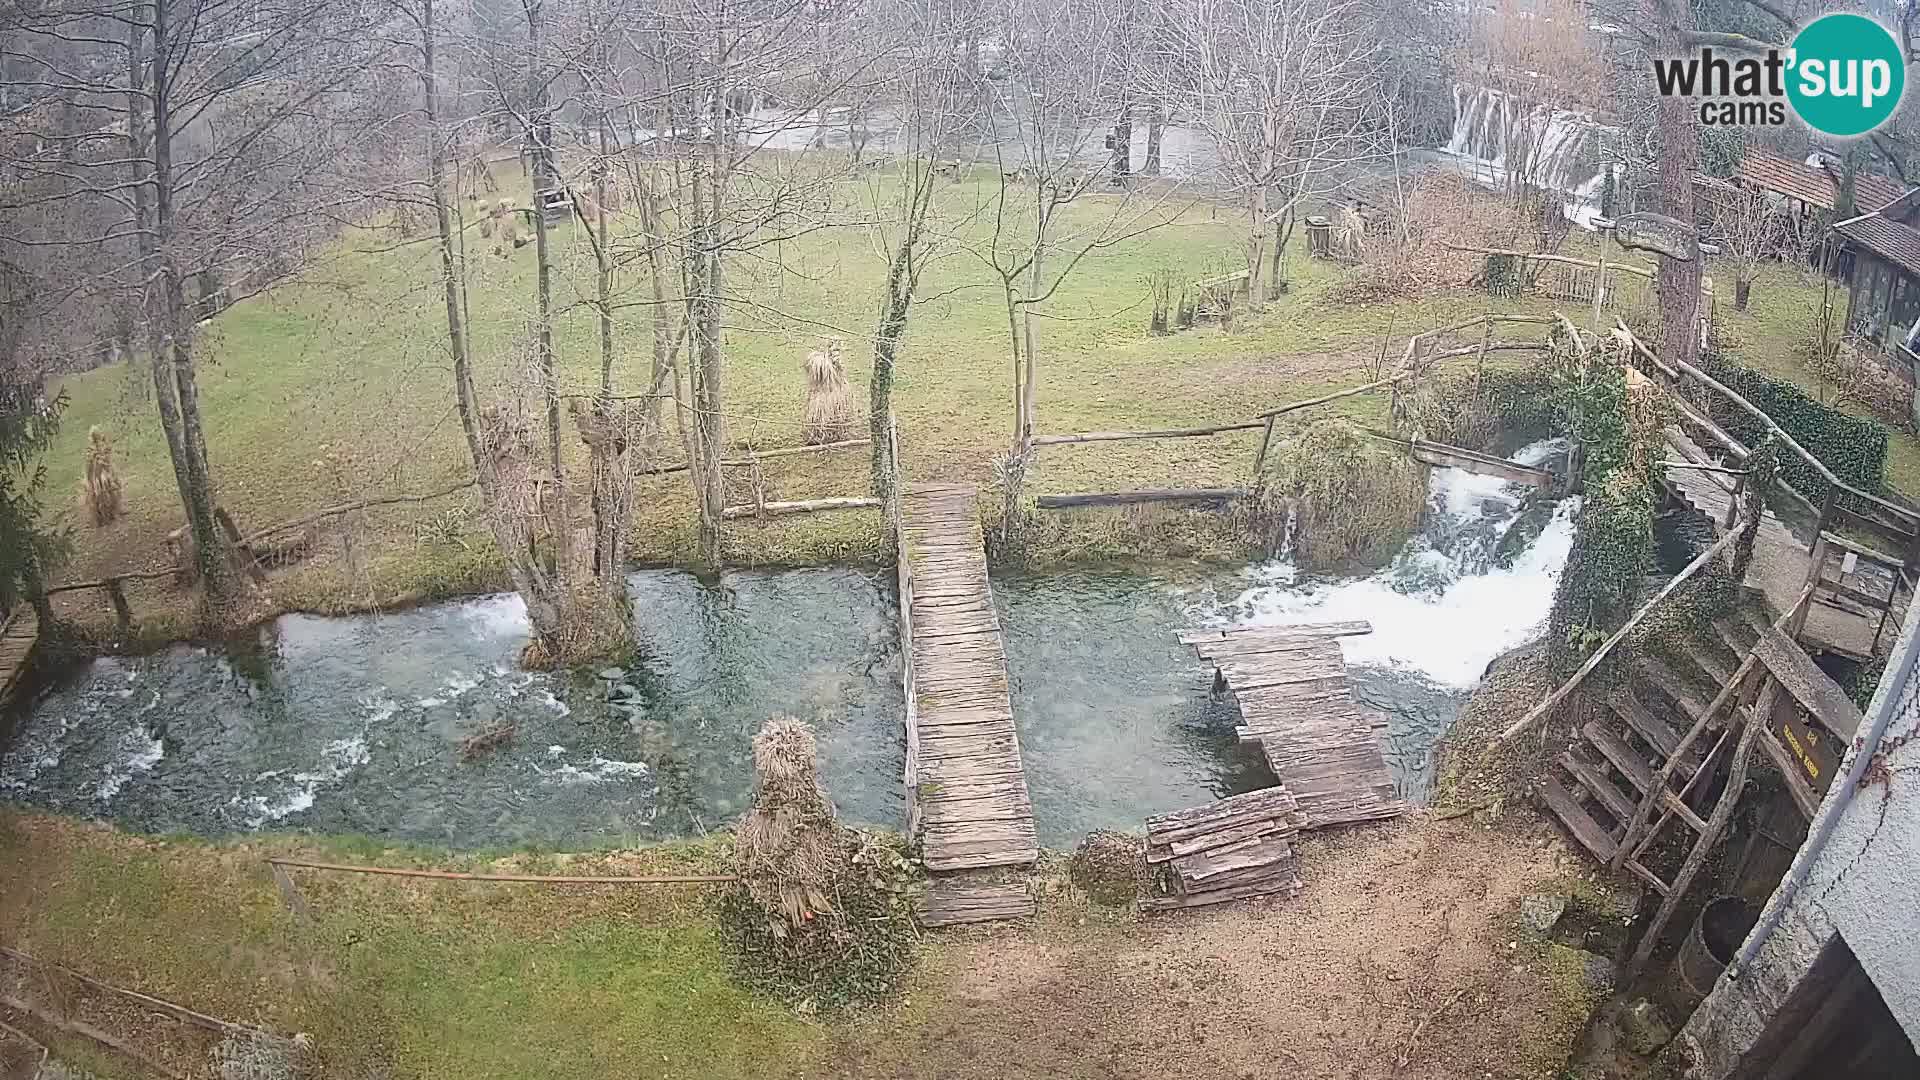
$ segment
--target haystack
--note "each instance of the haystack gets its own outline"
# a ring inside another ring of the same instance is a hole
[[[106,525],[117,519],[121,512],[123,486],[114,466],[112,445],[106,433],[95,427],[90,429],[86,454],[82,493],[92,524],[97,527]]]
[[[879,997],[890,991],[910,967],[913,955],[912,869],[898,841],[869,836],[840,824],[817,776],[813,729],[799,720],[777,716],[766,723],[753,742],[756,788],[752,805],[737,826],[735,861],[741,883],[720,898],[720,925],[743,981],[810,1010]]]
[[[805,362],[806,396],[803,423],[803,439],[809,446],[847,440],[854,437],[856,414],[853,393],[841,364],[841,340],[835,337],[824,344],[824,348],[810,352]]]

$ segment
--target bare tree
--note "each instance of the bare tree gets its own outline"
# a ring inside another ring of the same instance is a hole
[[[888,427],[893,414],[892,396],[896,367],[923,273],[934,258],[951,245],[950,225],[939,220],[940,192],[961,179],[962,162],[943,160],[940,154],[973,127],[980,85],[957,42],[978,41],[978,5],[970,0],[914,0],[908,4],[872,4],[874,37],[887,49],[877,79],[897,111],[898,134],[893,150],[893,168],[875,174],[871,184],[872,200],[880,212],[873,234],[887,266],[886,285],[874,337],[873,364],[869,387],[872,487],[877,498],[892,498],[894,469]]]
[[[1140,64],[1142,42],[1128,35],[1125,15],[1109,0],[999,0],[995,19],[1007,30],[1006,77],[993,83],[992,144],[999,173],[992,203],[993,225],[988,239],[971,247],[992,273],[1005,308],[1013,373],[1014,413],[1012,447],[999,468],[1006,503],[1001,540],[1010,539],[1020,522],[1020,505],[1035,426],[1039,363],[1038,313],[1089,254],[1167,223],[1170,189],[1145,198],[1127,185],[1116,194],[1091,196],[1107,173],[1107,152],[1101,143]]]
[[[1226,192],[1243,201],[1249,221],[1245,246],[1252,303],[1260,304],[1278,284],[1278,269],[1298,208],[1307,200],[1332,190],[1342,166],[1386,152],[1380,133],[1382,64],[1369,7],[1357,0],[1178,0],[1164,24],[1174,42],[1164,53],[1164,82],[1181,115],[1191,115],[1217,148]]]
[[[235,300],[265,289],[291,273],[365,203],[365,191],[349,179],[379,120],[355,108],[350,89],[379,52],[366,12],[348,0],[294,6],[272,3],[238,5],[226,0],[68,0],[6,10],[5,60],[33,73],[15,86],[47,106],[56,102],[89,115],[88,152],[63,155],[34,167],[37,175],[65,180],[92,212],[69,233],[46,241],[70,248],[124,250],[124,271],[101,274],[91,295],[95,302],[129,306],[135,315],[115,321],[144,341],[159,415],[194,544],[207,621],[218,626],[247,621],[261,609],[224,536],[198,395],[196,336],[200,322]],[[120,152],[100,153],[111,136]]]
[[[1709,186],[1707,214],[1709,232],[1733,267],[1735,280],[1734,308],[1740,311],[1747,310],[1752,285],[1762,267],[1767,261],[1791,254],[1794,230],[1783,200],[1777,200],[1761,189],[1745,185],[1717,183]]]

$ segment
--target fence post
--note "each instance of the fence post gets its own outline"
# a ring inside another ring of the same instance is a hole
[[[1603,303],[1607,279],[1607,266],[1603,250],[1598,257],[1594,281],[1594,293],[1592,313],[1592,329],[1597,339],[1600,334]]]
[[[1277,415],[1268,415],[1266,419],[1263,435],[1256,457],[1253,468],[1254,483],[1258,484],[1273,436]]]
[[[124,637],[131,635],[133,620],[131,609],[124,591],[122,578],[118,576],[111,576],[105,579],[105,588],[115,613],[116,623],[119,633]]]

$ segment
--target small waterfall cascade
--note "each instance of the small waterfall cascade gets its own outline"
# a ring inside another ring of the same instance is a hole
[[[1518,98],[1496,88],[1466,84],[1454,85],[1455,120],[1448,144],[1441,149],[1460,163],[1480,182],[1493,186],[1505,186],[1511,167],[1521,168],[1525,183],[1568,195],[1568,216],[1583,222],[1597,213],[1606,168],[1599,160],[1598,137],[1602,127],[1586,115]]]

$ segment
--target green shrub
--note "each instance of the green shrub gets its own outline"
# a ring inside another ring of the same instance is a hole
[[[1335,417],[1309,421],[1270,452],[1262,477],[1258,477],[1257,524],[1266,534],[1270,551],[1282,548],[1291,521],[1293,552],[1303,567],[1322,572],[1377,568],[1401,548],[1419,524],[1427,500],[1427,470],[1400,447],[1369,438],[1350,423]]]
[[[1715,379],[1753,403],[1845,483],[1868,493],[1882,491],[1889,438],[1887,429],[1876,421],[1855,417],[1814,400],[1797,386],[1753,371],[1719,352],[1702,357],[1702,368]],[[1716,400],[1714,416],[1729,433],[1749,447],[1758,446],[1768,434],[1765,424],[1738,408]],[[1826,497],[1828,485],[1820,474],[1794,453],[1781,454],[1780,471],[1789,483],[1817,504]]]

